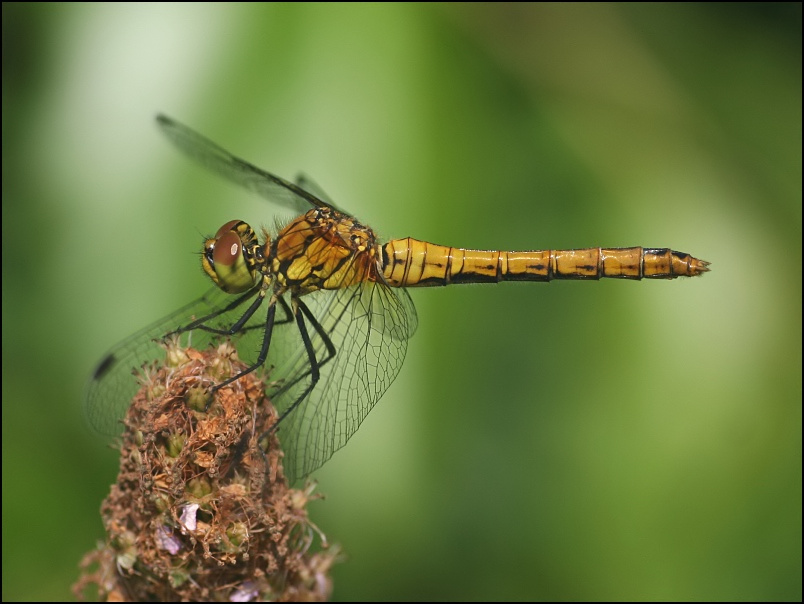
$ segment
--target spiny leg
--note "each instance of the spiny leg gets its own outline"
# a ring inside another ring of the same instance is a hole
[[[231,336],[241,331],[246,322],[251,318],[261,305],[265,298],[265,290],[261,290],[255,299],[237,321],[227,328],[216,328],[201,324],[195,326],[191,329],[197,329],[214,334]]]
[[[335,356],[336,350],[331,340],[323,328],[303,302],[297,298],[292,298],[296,311],[296,319],[298,327],[310,365],[310,369],[302,374],[292,382],[284,385],[274,396],[278,395],[291,387],[307,376],[310,375],[310,383],[289,407],[285,410],[271,427],[260,435],[260,441],[269,434],[276,431],[280,423],[302,403],[320,380],[320,369]],[[318,361],[305,323],[304,317],[310,322],[315,331],[321,338],[327,350],[327,357],[320,362]]]
[[[315,331],[321,338],[327,350],[327,356],[318,363],[318,368],[322,367],[334,358],[336,350],[331,340],[326,332],[305,304],[301,300],[297,300],[297,306],[302,312],[310,323]],[[276,398],[307,377],[311,375],[313,368],[312,363],[310,369],[302,373],[292,381],[284,383],[281,387],[272,394],[272,398]],[[296,401],[292,407],[295,408],[299,401]],[[287,415],[287,412],[282,416]]]
[[[212,333],[217,333],[226,334],[226,330],[215,330],[204,325],[204,323],[213,319],[236,308],[260,291],[262,285],[258,285],[237,298],[227,305],[193,321],[192,322],[173,331],[165,334],[164,338],[174,335],[181,334],[199,328]],[[249,317],[256,311],[256,308],[250,312]],[[257,304],[257,308],[261,303],[261,299]]]
[[[281,308],[285,315],[285,317],[281,319],[275,319],[274,326],[283,325],[292,322],[294,318],[291,310],[284,298],[280,296],[277,299],[278,304]],[[258,324],[249,325],[242,328],[241,333],[245,333],[257,329],[263,329],[265,325],[257,323]]]
[[[259,354],[255,362],[242,371],[216,385],[211,389],[207,403],[207,407],[210,405],[215,393],[222,388],[247,374],[252,372],[263,365],[267,357],[272,336],[275,318],[276,304],[276,298],[272,298],[269,303],[262,344]],[[241,324],[246,321],[241,320],[237,322]]]
[[[264,290],[259,292],[259,296],[236,322],[227,328],[216,328],[204,325],[189,326],[178,331],[194,329],[198,329],[212,334],[230,336],[240,333],[244,333],[256,329],[261,329],[265,326],[261,323],[245,327],[245,324],[254,314],[264,300]],[[285,318],[274,322],[274,325],[280,325],[290,323],[293,319],[291,311],[286,301],[280,296],[278,300],[285,314]],[[237,302],[242,304],[242,298]],[[210,318],[205,316],[204,321]],[[216,316],[222,313],[216,312]]]

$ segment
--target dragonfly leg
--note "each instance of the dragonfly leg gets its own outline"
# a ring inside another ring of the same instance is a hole
[[[236,322],[227,328],[216,328],[201,324],[192,328],[197,329],[210,333],[221,335],[233,335],[241,331],[246,322],[251,318],[261,305],[265,298],[265,291],[261,290],[257,297]]]
[[[270,345],[274,325],[276,306],[276,299],[272,299],[269,304],[262,345],[258,356],[255,362],[244,370],[214,386],[210,392],[210,397],[206,407],[210,405],[215,392],[245,375],[252,372],[263,365],[267,357]],[[241,319],[238,323],[243,324],[248,318],[247,316],[245,320]],[[251,315],[257,309],[251,310]]]
[[[326,332],[308,308],[301,300],[297,301],[298,308],[302,311],[309,322],[324,344],[327,350],[327,356],[316,364],[319,369],[335,357],[336,350],[331,340]],[[276,398],[304,379],[312,374],[313,367],[311,362],[311,368],[302,373],[291,382],[284,383],[279,389],[272,393],[272,398]],[[299,401],[291,406],[294,408]]]
[[[237,298],[227,305],[215,311],[195,320],[188,324],[166,334],[164,338],[174,335],[178,335],[197,328],[205,329],[204,323],[211,320],[236,308],[248,299],[260,292],[262,285],[258,285]],[[210,331],[212,328],[206,328],[205,331]],[[249,316],[257,309],[255,308]]]
[[[320,379],[320,369],[335,356],[336,350],[329,336],[304,303],[300,300],[294,299],[296,310],[296,321],[310,364],[310,368],[291,383],[285,385],[273,396],[277,396],[310,375],[310,382],[301,394],[280,416],[274,424],[260,436],[260,440],[270,433],[276,431],[280,423],[304,401]],[[327,350],[327,356],[320,363],[317,359],[314,348],[305,323],[305,318],[309,321],[312,327],[322,340]]]
[[[287,303],[283,297],[278,297],[277,301],[285,315],[285,317],[281,319],[275,319],[274,326],[283,325],[294,321],[294,317]],[[242,329],[242,333],[243,333],[257,329],[264,329],[265,325],[257,323],[257,324],[246,326]]]

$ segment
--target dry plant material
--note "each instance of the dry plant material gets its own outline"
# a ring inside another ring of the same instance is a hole
[[[101,509],[108,538],[82,560],[83,574],[72,590],[82,600],[90,585],[96,585],[101,601],[325,601],[331,593],[330,569],[337,556],[337,547],[328,547],[325,537],[308,518],[306,506],[314,488],[290,489],[282,471],[282,455],[276,433],[261,437],[276,421],[278,415],[265,396],[265,384],[252,372],[216,392],[212,405],[207,408],[209,387],[245,368],[228,341],[206,351],[180,348],[175,342],[167,345],[167,362],[142,369],[142,386],[132,402],[125,421],[119,475]]]

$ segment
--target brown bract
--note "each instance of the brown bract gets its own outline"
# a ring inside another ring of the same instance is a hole
[[[282,454],[275,433],[259,438],[276,422],[277,414],[264,394],[265,384],[252,372],[216,392],[213,403],[206,409],[209,388],[244,368],[231,344],[223,343],[216,349],[200,351],[168,345],[167,363],[143,368],[140,389],[131,404],[125,422],[118,479],[100,509],[108,538],[82,560],[83,575],[72,589],[80,600],[94,584],[102,601],[320,601],[328,599],[331,589],[329,570],[337,556],[337,547],[329,547],[324,536],[308,519],[306,505],[311,498],[312,485],[302,491],[289,488],[282,469]]]

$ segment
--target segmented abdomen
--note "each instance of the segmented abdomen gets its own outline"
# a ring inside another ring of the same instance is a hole
[[[592,248],[565,250],[519,251],[485,251],[446,247],[410,238],[390,241],[382,247],[383,274],[389,284],[396,287],[433,286],[457,283],[484,283],[506,281],[549,281],[555,279],[587,279],[614,278],[635,279],[652,278],[671,279],[681,276],[696,276],[708,271],[708,263],[688,254],[665,248]]]

